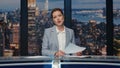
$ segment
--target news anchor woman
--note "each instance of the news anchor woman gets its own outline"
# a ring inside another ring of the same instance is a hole
[[[74,33],[72,29],[68,28],[64,25],[64,15],[61,9],[60,8],[56,8],[51,11],[51,16],[53,21],[55,25],[53,27],[45,29],[44,36],[43,36],[42,51],[42,55],[45,56],[51,56],[58,57],[66,55],[65,54],[64,50],[66,46],[67,47],[69,43],[74,43],[75,45],[75,42]],[[76,52],[76,55],[80,55],[81,53],[82,52],[78,52],[77,54]]]

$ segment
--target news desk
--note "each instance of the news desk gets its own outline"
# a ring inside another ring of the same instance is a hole
[[[56,67],[53,67],[54,63],[52,62],[56,61],[60,61],[57,63],[59,63],[59,67],[57,67],[58,68],[100,68],[104,67],[109,68],[120,68],[120,57],[114,56],[78,56],[80,57],[76,56],[66,56],[58,58],[53,58],[45,56],[23,56],[19,57],[0,57],[0,68],[56,68]]]

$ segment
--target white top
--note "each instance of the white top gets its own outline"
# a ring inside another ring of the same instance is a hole
[[[59,46],[59,50],[60,50],[64,51],[65,47],[66,39],[65,26],[63,31],[59,31],[57,28],[56,26],[56,28],[57,34]]]

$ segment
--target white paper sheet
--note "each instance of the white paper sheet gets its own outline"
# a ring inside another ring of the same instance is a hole
[[[81,47],[76,45],[72,43],[68,43],[70,44],[65,48],[64,52],[67,54],[72,53],[81,52],[86,49],[85,47]]]

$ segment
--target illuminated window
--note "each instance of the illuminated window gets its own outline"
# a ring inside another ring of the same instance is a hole
[[[28,0],[28,54],[33,56],[36,55],[40,55],[41,53],[41,47],[42,39],[44,31],[45,28],[49,28],[49,27],[53,26],[53,23],[50,17],[50,13],[53,8],[58,8],[65,9],[63,8],[64,6],[64,0],[53,0],[55,1],[51,0]]]
[[[73,26],[72,28],[74,29],[75,33],[76,44],[79,46],[82,46],[88,48],[82,53],[85,55],[106,55],[106,43],[105,45],[106,41],[106,0],[72,0],[72,22]]]
[[[114,47],[115,51],[114,55],[116,55],[120,56],[120,50],[119,52],[120,46],[120,6],[119,8],[120,4],[120,0],[113,0],[113,16],[114,30],[114,38],[113,36],[114,40]]]
[[[19,54],[19,47],[20,45],[19,46],[20,33],[19,35],[20,31],[20,15],[21,17],[20,12],[20,0],[8,0],[10,1],[6,0],[0,0],[0,37],[1,35],[0,40],[0,53],[1,51],[0,55],[3,56],[19,56],[20,52]]]

